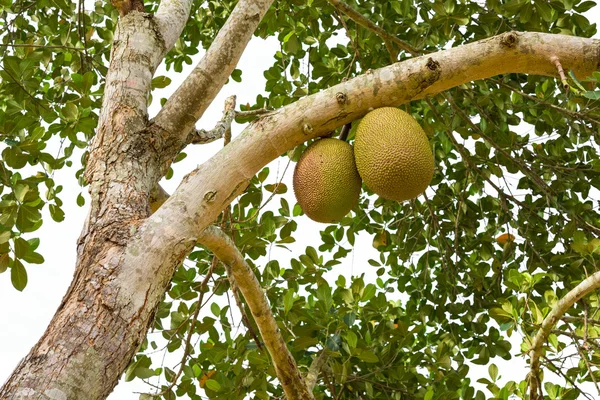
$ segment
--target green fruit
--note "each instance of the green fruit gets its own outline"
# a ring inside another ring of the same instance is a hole
[[[415,198],[425,191],[433,177],[434,169],[434,159],[427,136],[417,121],[407,113],[397,108],[383,107],[370,112],[362,119],[357,128],[355,136],[355,157],[358,171],[366,186],[381,197],[391,200],[402,201]]]
[[[357,203],[361,188],[361,179],[356,168],[353,150],[351,145],[341,140],[329,138],[324,138],[314,142],[305,150],[295,167],[293,181],[294,190],[297,200],[305,214],[314,221],[328,223],[339,222]]]

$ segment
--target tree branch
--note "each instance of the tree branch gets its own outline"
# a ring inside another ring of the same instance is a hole
[[[316,384],[319,375],[323,367],[326,363],[329,356],[328,351],[325,347],[315,359],[314,359],[306,376],[306,385],[311,393],[312,392]]]
[[[262,18],[274,0],[240,0],[200,62],[165,104],[154,120],[155,125],[166,131],[167,135],[176,137],[183,143],[197,120],[201,117],[228,79]]]
[[[227,131],[230,131],[232,123],[236,115],[235,107],[236,101],[236,96],[234,95],[227,98],[225,102],[225,106],[222,118],[212,130],[208,131],[194,129],[188,136],[186,140],[186,144],[204,144],[212,142],[223,137]]]
[[[269,304],[261,287],[253,271],[229,237],[216,227],[212,226],[205,229],[197,240],[209,249],[225,264],[230,266],[234,277],[255,319],[266,347],[272,358],[278,378],[283,388],[288,400],[313,399],[312,393],[307,387],[302,376],[298,370],[296,363],[280,333]]]
[[[541,388],[541,382],[539,377],[540,363],[540,358],[543,352],[543,347],[554,326],[561,318],[566,311],[582,298],[594,290],[600,287],[600,272],[596,272],[567,293],[553,308],[550,313],[546,316],[531,344],[530,357],[530,370],[529,374],[530,386],[530,398],[533,400],[543,399],[538,394]]]
[[[420,54],[421,52],[406,42],[389,33],[365,17],[356,10],[341,0],[328,0],[330,4],[353,20],[358,24],[370,30],[382,38],[386,47],[392,58],[396,58],[397,55],[389,43],[394,43],[403,50],[414,56]]]
[[[169,49],[173,46],[176,41],[180,36],[187,22],[193,1],[194,0],[162,0],[155,14],[155,20],[161,34],[165,42],[165,47]]]

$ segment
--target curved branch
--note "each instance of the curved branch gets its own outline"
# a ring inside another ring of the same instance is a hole
[[[190,74],[169,99],[153,121],[155,125],[166,131],[169,136],[174,135],[181,143],[185,140],[187,135],[192,129],[197,120],[201,117],[228,79],[262,18],[274,0],[240,0],[202,59]]]
[[[588,76],[596,69],[600,61],[600,40],[539,33],[520,33],[510,32],[492,38],[438,52],[427,56],[414,58],[368,73],[342,83],[314,95],[309,96],[260,118],[249,125],[236,139],[187,177],[163,208],[171,202],[179,202],[185,205],[196,224],[196,229],[201,230],[215,219],[222,209],[244,190],[248,180],[270,161],[299,144],[361,117],[371,109],[386,106],[395,106],[436,93],[469,81],[512,72],[548,75],[556,75],[556,69],[550,59],[553,54],[569,62],[563,67],[574,70],[579,76]],[[161,215],[160,211],[150,219]]]
[[[529,375],[530,385],[530,398],[533,400],[544,398],[537,395],[541,388],[541,382],[539,378],[540,358],[542,355],[544,345],[555,324],[560,320],[564,313],[583,297],[600,287],[600,272],[596,272],[582,282],[569,292],[561,299],[557,303],[546,317],[542,323],[539,330],[533,340],[530,352],[530,371]]]
[[[313,399],[312,394],[299,371],[295,361],[288,349],[280,333],[267,299],[253,271],[230,238],[217,227],[211,226],[204,230],[197,241],[209,249],[225,264],[230,266],[235,280],[247,303],[259,329],[265,345],[273,361],[277,375],[288,400]]]

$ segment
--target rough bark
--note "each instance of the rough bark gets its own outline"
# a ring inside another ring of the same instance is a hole
[[[163,150],[163,155],[166,167],[177,154],[186,141],[195,124],[207,109],[230,76],[259,23],[274,0],[240,0],[225,25],[220,31],[202,59],[192,72],[169,99],[153,121],[154,128],[169,140],[175,142]]]
[[[40,340],[18,366],[0,390],[0,398],[21,399],[97,399],[106,398],[118,381],[119,377],[143,339],[153,313],[153,307],[130,308],[127,301],[120,301],[120,282],[115,281],[115,273],[120,269],[125,269],[123,249],[139,224],[149,213],[148,193],[160,177],[156,151],[145,132],[148,121],[146,107],[147,97],[154,72],[168,50],[152,16],[131,9],[119,22],[114,38],[109,71],[106,79],[105,94],[96,135],[91,147],[86,174],[92,201],[89,215],[78,243],[78,258],[74,279],[48,328]],[[171,275],[158,278],[154,285],[163,285],[158,291],[146,290],[136,295],[145,300],[150,296],[160,297]],[[183,257],[193,246],[194,240],[189,240],[181,245],[175,252],[177,258]],[[179,36],[184,24],[170,27]]]
[[[0,398],[101,399],[108,395],[142,339],[175,268],[190,251],[199,235],[234,198],[243,191],[249,179],[270,161],[300,143],[323,134],[360,117],[373,108],[397,105],[433,94],[468,81],[513,72],[555,76],[557,71],[550,57],[557,57],[565,69],[572,69],[581,79],[597,70],[600,62],[599,40],[535,33],[510,33],[395,64],[356,78],[282,108],[257,120],[225,148],[186,177],[172,196],[150,218],[149,195],[177,146],[181,147],[191,129],[222,84],[217,78],[208,82],[201,70],[187,80],[153,124],[147,122],[145,99],[153,72],[167,50],[166,41],[155,29],[154,18],[134,10],[123,18],[116,35],[98,132],[91,149],[87,173],[92,200],[90,214],[78,246],[78,264],[72,285],[44,335],[0,390]],[[212,62],[225,62],[225,68],[232,69],[244,48],[222,42],[225,50],[219,57],[213,52]],[[261,15],[251,14],[241,24],[253,31]]]

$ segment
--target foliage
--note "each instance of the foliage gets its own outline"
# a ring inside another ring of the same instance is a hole
[[[317,398],[446,399],[525,398],[526,381],[499,383],[499,372],[492,358],[510,359],[528,350],[528,341],[553,305],[588,274],[597,271],[600,223],[596,193],[600,186],[598,91],[594,91],[599,77],[570,77],[572,90],[565,92],[557,80],[538,76],[506,75],[462,85],[434,98],[415,101],[403,107],[423,125],[432,142],[437,168],[430,190],[416,201],[397,203],[377,198],[365,188],[358,207],[338,225],[323,226],[319,240],[285,264],[269,258],[271,246],[292,247],[306,219],[290,200],[288,189],[265,168],[233,204],[231,218],[224,221],[243,254],[252,262],[288,345],[303,373],[322,350],[330,356],[315,392]],[[87,147],[97,122],[112,35],[118,15],[109,2],[98,2],[88,11],[69,1],[0,0],[1,53],[0,86],[0,137],[3,146],[0,167],[0,273],[8,271],[16,290],[26,287],[28,263],[44,263],[34,233],[42,225],[41,210],[47,207],[55,221],[64,219],[61,185],[53,180],[53,172],[70,164],[73,149]],[[273,36],[282,43],[271,67],[264,72],[266,88],[248,108],[278,108],[349,78],[394,62],[380,37],[341,14],[325,0],[277,0],[255,33],[262,38]],[[597,30],[583,14],[596,5],[590,0],[515,0],[459,1],[359,0],[347,2],[371,21],[423,52],[431,52],[513,30],[546,32],[591,37]],[[192,327],[196,337],[179,382],[164,398],[207,396],[214,399],[282,398],[268,354],[256,344],[248,330],[233,327],[229,308],[213,304]],[[154,331],[159,332],[168,352],[182,351],[201,290],[225,297],[230,287],[223,269],[216,269],[210,289],[199,284],[211,264],[212,254],[198,247],[177,271],[156,316]],[[578,397],[576,384],[600,378],[595,350],[589,353],[593,370],[580,358],[573,368],[563,369],[549,354],[559,357],[576,337],[586,337],[594,350],[599,326],[583,324],[583,313],[593,320],[599,310],[597,294],[578,303],[551,336],[545,366],[566,376],[564,384],[545,387],[549,399]],[[202,47],[207,48],[236,2],[197,1],[183,35],[165,61],[175,76]],[[371,281],[364,276],[345,277],[336,268],[351,252],[358,234],[371,234],[378,256],[368,261],[377,277]],[[162,377],[162,382],[173,380],[177,373],[148,356],[160,345],[149,338],[126,372],[126,379]],[[480,380],[489,391],[476,390],[468,372],[472,364],[489,366],[490,379]],[[522,349],[513,349],[508,339],[517,331],[524,336]],[[507,231],[517,238],[500,246],[494,238]],[[167,86],[171,78],[156,77],[155,88]],[[57,153],[46,150],[55,141],[61,142]],[[148,12],[156,9],[157,1],[145,1]],[[303,147],[284,156],[297,160]],[[232,79],[244,79],[238,69]],[[81,170],[75,175],[84,187]],[[400,59],[411,57],[401,51]]]

